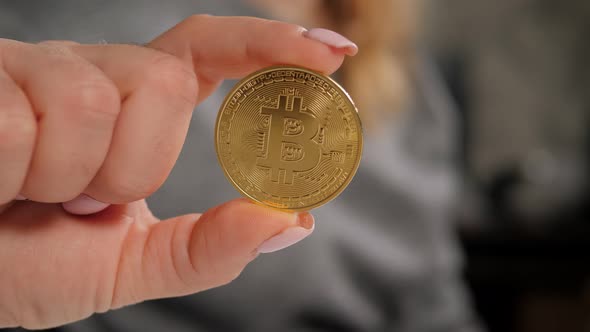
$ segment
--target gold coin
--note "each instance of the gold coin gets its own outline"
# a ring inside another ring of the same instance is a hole
[[[216,124],[216,147],[219,161],[228,179],[241,193],[255,201],[276,208],[294,211],[305,211],[324,204],[339,195],[350,182],[359,166],[362,150],[362,132],[360,120],[354,103],[342,87],[325,75],[304,68],[285,66],[275,66],[253,73],[239,82],[226,97],[220,109]]]

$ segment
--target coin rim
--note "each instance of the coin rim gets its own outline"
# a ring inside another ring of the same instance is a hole
[[[342,86],[329,76],[313,70],[302,67],[290,65],[275,65],[258,70],[247,75],[235,84],[225,97],[219,109],[216,120],[214,137],[217,159],[222,169],[225,176],[236,190],[254,202],[260,205],[282,211],[302,212],[310,210],[324,205],[331,201],[341,194],[348,186],[356,174],[361,162],[363,150],[363,132],[362,123],[356,105],[348,93]],[[219,128],[220,122],[223,112],[231,97],[245,83],[255,77],[268,72],[276,71],[277,70],[289,70],[300,71],[319,76],[327,81],[335,87],[345,98],[352,107],[360,131],[358,149],[358,156],[350,175],[338,189],[326,198],[313,204],[298,208],[282,208],[268,204],[254,197],[240,187],[234,180],[229,173],[222,160],[219,150]]]

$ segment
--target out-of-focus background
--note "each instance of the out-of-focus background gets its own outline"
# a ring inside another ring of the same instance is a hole
[[[467,257],[466,276],[478,312],[490,331],[590,331],[590,222],[589,218],[590,96],[590,2],[583,0],[552,1],[548,0],[439,0],[428,2],[424,43],[434,53],[457,104],[461,119],[462,167],[465,184],[460,209],[461,241]]]
[[[412,3],[412,8],[420,11],[414,41],[420,51],[405,56],[408,62],[418,62],[417,53],[428,58],[440,74],[459,122],[455,133],[459,147],[457,163],[461,185],[460,195],[454,216],[465,261],[463,278],[482,326],[490,332],[580,332],[590,331],[590,112],[590,0],[390,0]],[[175,6],[151,5],[157,9],[136,4],[131,14],[110,14],[100,2],[67,0],[54,7],[51,1],[33,2],[6,1],[0,4],[0,36],[30,41],[41,39],[73,39],[83,42],[145,42],[192,12],[180,8],[197,8],[200,13],[280,16],[282,9],[265,11],[234,1],[179,0]],[[215,189],[222,174],[215,164],[210,169],[219,177],[203,177],[199,180],[173,176],[153,200],[167,195],[180,203],[159,205],[157,212],[162,215],[177,213],[181,202],[191,208],[205,208],[225,198],[226,193]],[[200,137],[201,131],[188,134],[193,146],[213,154],[213,145]],[[393,29],[406,14],[397,14],[387,23],[376,23],[376,30]],[[182,155],[176,171],[190,174],[189,152]],[[112,9],[130,12],[126,1],[106,1]],[[355,35],[355,31],[366,31],[353,26],[342,32],[359,42],[368,36]],[[194,121],[213,123],[215,113],[197,113]],[[214,110],[223,96],[214,96],[201,107]],[[195,186],[211,189],[206,197],[194,197],[192,193]],[[313,236],[321,238],[329,229],[325,223]],[[172,311],[189,311],[184,301]],[[425,130],[413,136],[428,136],[431,132]],[[337,7],[338,1],[323,1]],[[299,8],[309,1],[297,1]],[[339,17],[340,23],[346,23],[347,17]],[[80,27],[72,31],[66,25]],[[213,136],[211,127],[205,135]]]

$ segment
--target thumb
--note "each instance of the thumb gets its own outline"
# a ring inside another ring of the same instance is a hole
[[[272,252],[290,246],[313,232],[314,221],[310,213],[291,213],[274,210],[256,205],[244,199],[238,199],[211,209],[201,215],[185,215],[146,226],[139,223],[131,228],[122,250],[112,302],[112,309],[146,300],[186,295],[229,283],[238,276],[245,266],[260,253]]]

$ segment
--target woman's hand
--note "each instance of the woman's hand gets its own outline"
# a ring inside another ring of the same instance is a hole
[[[260,68],[275,64],[294,64],[329,73],[339,68],[345,54],[355,54],[356,46],[339,36],[320,30],[305,31],[297,26],[254,18],[195,16],[184,21],[144,47],[128,45],[82,45],[71,42],[47,42],[33,45],[10,40],[0,41],[0,327],[15,326],[46,328],[81,319],[92,314],[149,299],[189,294],[230,282],[258,253],[274,251],[294,243],[312,232],[314,219],[308,214],[291,214],[268,209],[240,200],[229,202],[199,215],[185,215],[161,222],[152,216],[143,200],[156,190],[166,179],[176,160],[183,144],[194,106],[212,93],[224,79],[240,77]],[[195,188],[195,196],[204,195],[209,188]]]

